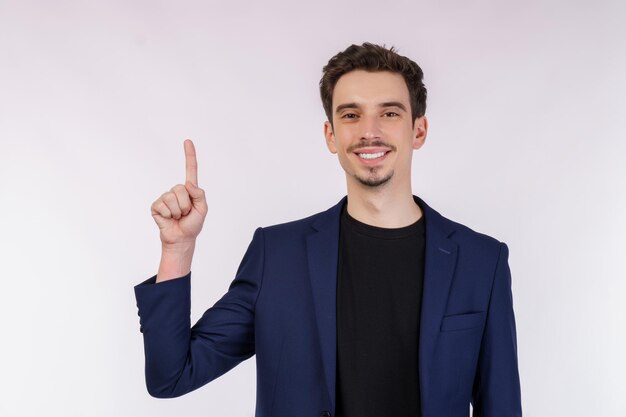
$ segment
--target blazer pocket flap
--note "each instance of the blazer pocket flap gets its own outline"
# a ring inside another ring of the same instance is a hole
[[[444,316],[442,321],[441,328],[441,332],[450,331],[454,331],[471,329],[477,327],[481,326],[484,320],[485,312],[477,312],[473,313],[461,314],[446,316]]]

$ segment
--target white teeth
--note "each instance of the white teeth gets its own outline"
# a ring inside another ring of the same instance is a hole
[[[366,159],[375,159],[381,157],[386,153],[384,152],[379,152],[377,153],[360,153],[357,155],[361,158]]]

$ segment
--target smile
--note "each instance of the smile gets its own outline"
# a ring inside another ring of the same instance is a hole
[[[383,151],[379,152],[373,153],[358,153],[358,156],[363,159],[372,160],[378,158],[379,158],[385,155],[385,152]]]

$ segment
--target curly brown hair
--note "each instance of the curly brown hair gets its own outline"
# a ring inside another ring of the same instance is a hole
[[[394,47],[387,48],[382,46],[366,42],[361,45],[351,45],[343,51],[338,53],[329,60],[328,64],[323,67],[323,75],[319,83],[321,99],[327,117],[332,127],[332,99],[335,86],[340,77],[353,70],[364,70],[372,72],[387,71],[402,75],[406,83],[409,93],[412,118],[413,122],[425,114],[427,91],[424,85],[422,69],[412,60],[404,56],[399,55]]]

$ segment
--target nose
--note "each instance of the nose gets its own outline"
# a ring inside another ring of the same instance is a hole
[[[373,115],[371,116],[362,116],[361,121],[361,140],[371,140],[380,139],[382,136],[381,124],[379,118]]]

